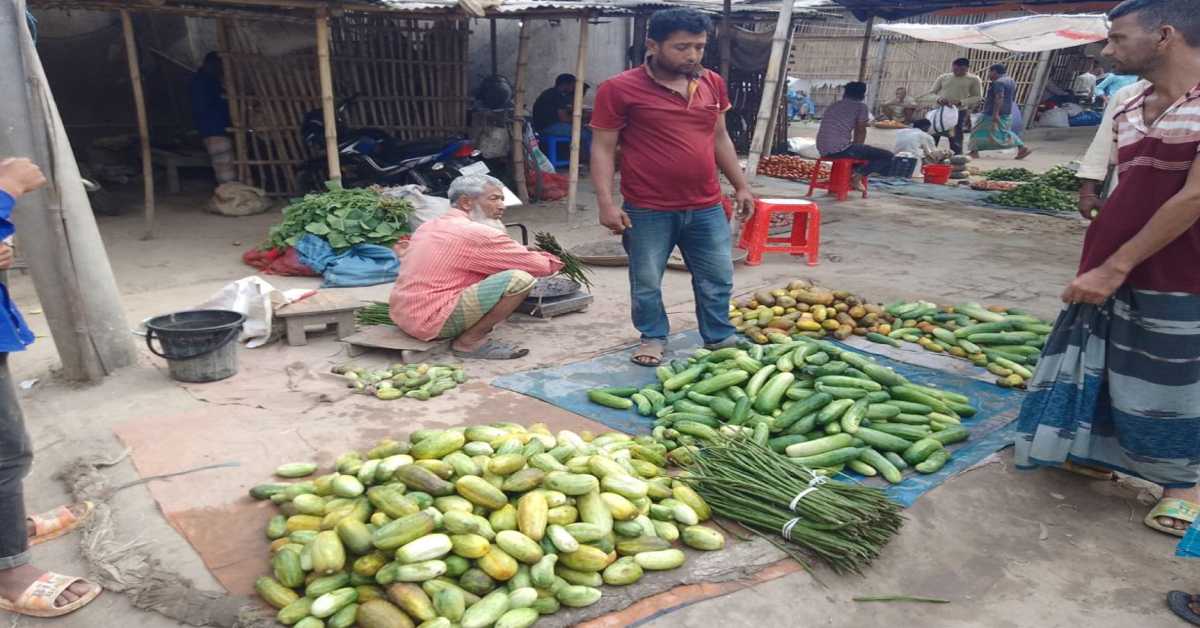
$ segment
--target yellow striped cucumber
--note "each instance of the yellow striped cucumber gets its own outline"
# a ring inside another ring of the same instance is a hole
[[[467,608],[462,617],[461,624],[462,628],[486,628],[495,624],[508,609],[509,603],[508,592],[503,589],[498,589],[485,596],[476,603]]]
[[[634,559],[637,564],[645,570],[668,570],[678,568],[685,562],[686,556],[681,550],[675,549],[667,549],[640,553],[635,555]]]

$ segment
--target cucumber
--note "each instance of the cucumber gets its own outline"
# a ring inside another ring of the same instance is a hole
[[[896,424],[891,423],[873,426],[872,429],[905,439],[911,443],[930,436],[931,430],[928,425],[916,426],[918,425]]]
[[[974,319],[987,323],[1005,322],[1005,316],[989,310],[975,303],[967,303],[969,304],[955,306],[955,311],[967,315]]]
[[[599,388],[598,390],[615,396],[628,398],[639,391],[639,389],[635,387],[607,387],[603,388]]]
[[[884,457],[890,462],[899,470],[903,471],[909,468],[908,464],[898,452],[883,452]]]
[[[927,405],[895,399],[893,399],[887,403],[896,407],[904,413],[920,415],[928,414],[933,411],[933,408]]]
[[[810,457],[838,449],[849,447],[855,438],[847,434],[835,434],[835,435],[818,438],[790,445],[785,448],[786,455],[790,457]]]
[[[784,434],[806,434],[810,432],[816,427],[817,421],[817,413],[813,412],[803,417],[794,423],[787,429],[783,430]]]
[[[843,361],[835,361],[820,366],[812,367],[808,373],[817,378],[842,374],[849,368],[849,364]]]
[[[764,366],[764,367],[751,376],[745,387],[745,392],[752,398],[757,397],[760,391],[765,385],[770,377],[776,370],[775,364]]]
[[[925,438],[914,443],[901,454],[905,461],[914,466],[926,460],[934,452],[943,449],[943,444],[932,438]]]
[[[882,344],[886,344],[897,348],[902,347],[902,343],[894,338],[874,332],[869,332],[866,336],[867,340]]]
[[[711,441],[715,441],[720,440],[720,434],[712,427],[701,423],[690,421],[682,421],[673,425],[674,429],[680,433]]]
[[[888,419],[889,422],[894,424],[923,425],[928,426],[931,422],[929,415],[920,415],[908,413],[900,413]]]
[[[654,412],[652,404],[646,396],[638,392],[630,396],[630,400],[635,404],[638,414],[642,416],[650,416]]]
[[[840,400],[852,400],[861,398],[867,396],[870,391],[860,388],[830,386],[818,381],[815,388],[820,392],[824,392]]]
[[[829,403],[818,413],[817,420],[817,424],[822,425],[830,424],[838,419],[854,404],[854,400],[850,399],[838,399]]]
[[[869,402],[865,397],[856,401],[839,419],[841,425],[844,432],[851,434],[856,433],[860,428],[862,422],[866,415]]]
[[[983,333],[993,333],[1009,331],[1013,328],[1012,322],[1004,321],[997,322],[981,323],[958,328],[954,332],[955,338],[966,338],[972,334]]]
[[[1039,335],[1032,332],[995,332],[993,333],[976,333],[968,335],[967,338],[970,342],[980,345],[1011,344],[1019,344],[1038,339]]]
[[[948,400],[944,402],[950,410],[962,417],[969,417],[973,416],[977,413],[977,409],[970,405],[954,401]]]
[[[828,353],[823,351],[819,351],[806,358],[806,364],[818,366],[828,363],[831,359]]]
[[[722,424],[716,417],[709,415],[702,415],[690,413],[675,412],[664,416],[660,419],[665,424],[674,424],[684,421],[699,423],[714,428],[718,427]]]
[[[873,477],[879,474],[876,468],[864,462],[860,459],[855,459],[846,463],[846,467],[855,472],[866,477]]]
[[[953,331],[940,327],[935,327],[932,328],[931,332],[935,339],[939,340],[951,346],[957,346],[957,339]]]
[[[724,347],[710,353],[703,358],[704,362],[719,363],[734,358],[742,351],[736,347]]]
[[[1031,379],[1034,373],[1024,366],[1013,361],[1002,357],[995,357],[994,363],[1008,369],[1026,379]]]
[[[587,392],[588,399],[593,403],[607,407],[620,410],[628,410],[634,406],[634,402],[630,399],[611,394],[601,389],[592,389]]]
[[[692,366],[675,375],[663,382],[664,389],[670,391],[676,391],[697,380],[707,367],[706,363]]]
[[[748,396],[741,396],[735,403],[733,414],[730,420],[731,425],[743,425],[748,418],[751,407],[751,398]]]
[[[881,431],[876,428],[860,427],[855,435],[865,443],[870,446],[881,451],[904,452],[912,445],[912,443],[900,437]]]
[[[690,401],[705,406],[710,406],[711,401],[716,398],[716,396],[699,393],[690,389],[686,389],[686,398]]]
[[[935,450],[923,461],[915,465],[915,469],[919,472],[925,474],[929,474],[934,473],[940,470],[950,458],[950,453],[944,450]]]
[[[774,451],[781,454],[785,453],[787,447],[794,444],[806,442],[808,439],[802,434],[790,434],[779,436],[768,440],[768,446]]]
[[[895,386],[890,388],[891,395],[894,400],[905,401],[921,404],[927,406],[932,410],[944,411],[949,410],[940,399],[910,386]]]
[[[758,394],[753,405],[754,409],[765,414],[769,414],[775,411],[779,406],[785,392],[795,382],[795,376],[789,372],[777,372],[771,377]]]
[[[674,411],[716,417],[716,412],[708,406],[696,403],[687,399],[681,399],[673,404]]]
[[[790,373],[794,370],[795,366],[790,353],[785,354],[777,360],[776,365],[778,371]]]
[[[765,366],[762,363],[746,354],[740,353],[734,357],[737,368],[745,372],[749,375],[755,374]]]
[[[824,433],[828,435],[833,435],[842,433],[841,425],[839,421],[833,421],[824,426]]]
[[[896,484],[902,481],[902,475],[899,469],[882,454],[872,448],[868,447],[863,449],[858,460],[874,468],[889,483]]]
[[[804,457],[792,457],[793,461],[811,469],[816,468],[824,468],[844,464],[857,459],[861,453],[862,449],[853,447],[844,447],[816,455]]]
[[[736,402],[730,400],[722,397],[713,397],[707,406],[714,411],[717,416],[727,421],[733,418],[736,407]]]
[[[1019,364],[1023,364],[1029,360],[1029,356],[1022,355],[1013,353],[1009,353],[988,348],[983,349],[984,354],[990,361],[994,362],[999,359],[1007,360]]]
[[[934,433],[931,437],[946,446],[967,440],[969,437],[969,430],[960,426],[952,426]]]
[[[886,420],[898,415],[902,412],[899,407],[886,403],[871,403],[867,409],[866,418],[873,421]]]
[[[964,338],[958,338],[956,345],[969,354],[977,354],[982,352],[982,349],[977,345]]]
[[[691,388],[692,392],[707,395],[721,391],[732,386],[738,386],[750,378],[750,374],[743,370],[739,369],[734,369],[694,384]]]
[[[789,399],[795,401],[803,400],[813,395],[816,391],[811,388],[803,388],[797,385],[794,385],[785,392],[785,396]]]
[[[883,386],[893,386],[906,384],[907,380],[892,369],[873,363],[868,362],[859,367],[863,371],[865,375]]]
[[[764,447],[768,446],[770,427],[770,422],[755,423],[752,434],[752,440],[756,443]]]
[[[862,379],[855,377],[833,375],[821,377],[817,380],[818,387],[822,384],[832,387],[859,388],[869,392],[882,391],[882,386],[877,382],[870,379]]]
[[[833,401],[833,397],[825,393],[818,392],[805,399],[792,404],[777,417],[775,423],[776,428],[781,431],[785,430],[805,416],[818,411]]]

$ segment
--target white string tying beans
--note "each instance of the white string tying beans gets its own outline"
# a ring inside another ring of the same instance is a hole
[[[802,498],[817,490],[818,487],[828,481],[827,477],[819,475],[814,475],[810,480],[807,487],[795,496],[789,505],[788,509],[794,511]]]
[[[790,534],[794,527],[801,521],[801,517],[797,517],[790,520],[783,525],[781,532],[784,539],[790,540]]]

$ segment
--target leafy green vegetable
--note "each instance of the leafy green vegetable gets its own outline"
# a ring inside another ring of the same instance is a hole
[[[994,181],[1024,182],[1036,180],[1038,175],[1030,170],[1023,168],[998,168],[987,172],[984,175],[986,179]]]
[[[392,245],[403,235],[409,233],[408,218],[414,210],[406,200],[385,196],[370,188],[345,189],[333,184],[328,184],[328,192],[312,193],[294,201],[283,210],[283,221],[270,229],[266,246],[276,248],[294,247],[307,232],[322,237],[336,250],[362,243]]]
[[[1004,206],[1042,209],[1063,212],[1074,212],[1077,204],[1075,196],[1070,193],[1055,188],[1039,180],[1031,183],[1027,183],[1012,190],[998,193],[991,195],[987,198],[988,202]]]
[[[1080,183],[1075,172],[1061,165],[1056,165],[1035,180],[1042,183],[1059,190],[1070,192],[1077,192],[1080,188]]]

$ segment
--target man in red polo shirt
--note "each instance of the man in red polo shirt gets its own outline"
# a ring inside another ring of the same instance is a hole
[[[692,275],[699,331],[707,348],[733,344],[735,330],[727,319],[732,288],[731,231],[722,207],[722,189],[716,173],[718,166],[735,188],[739,215],[744,221],[753,210],[753,197],[739,167],[736,151],[725,127],[724,113],[730,106],[723,78],[700,65],[711,23],[705,15],[692,9],[669,9],[655,13],[647,24],[647,62],[601,83],[596,96],[591,124],[593,131],[591,166],[602,224],[621,236],[629,259],[633,322],[643,340],[632,361],[643,366],[661,365],[670,327],[661,296],[661,282],[670,253],[678,245]],[[624,207],[616,205],[612,189],[617,144],[621,146],[621,191]]]

